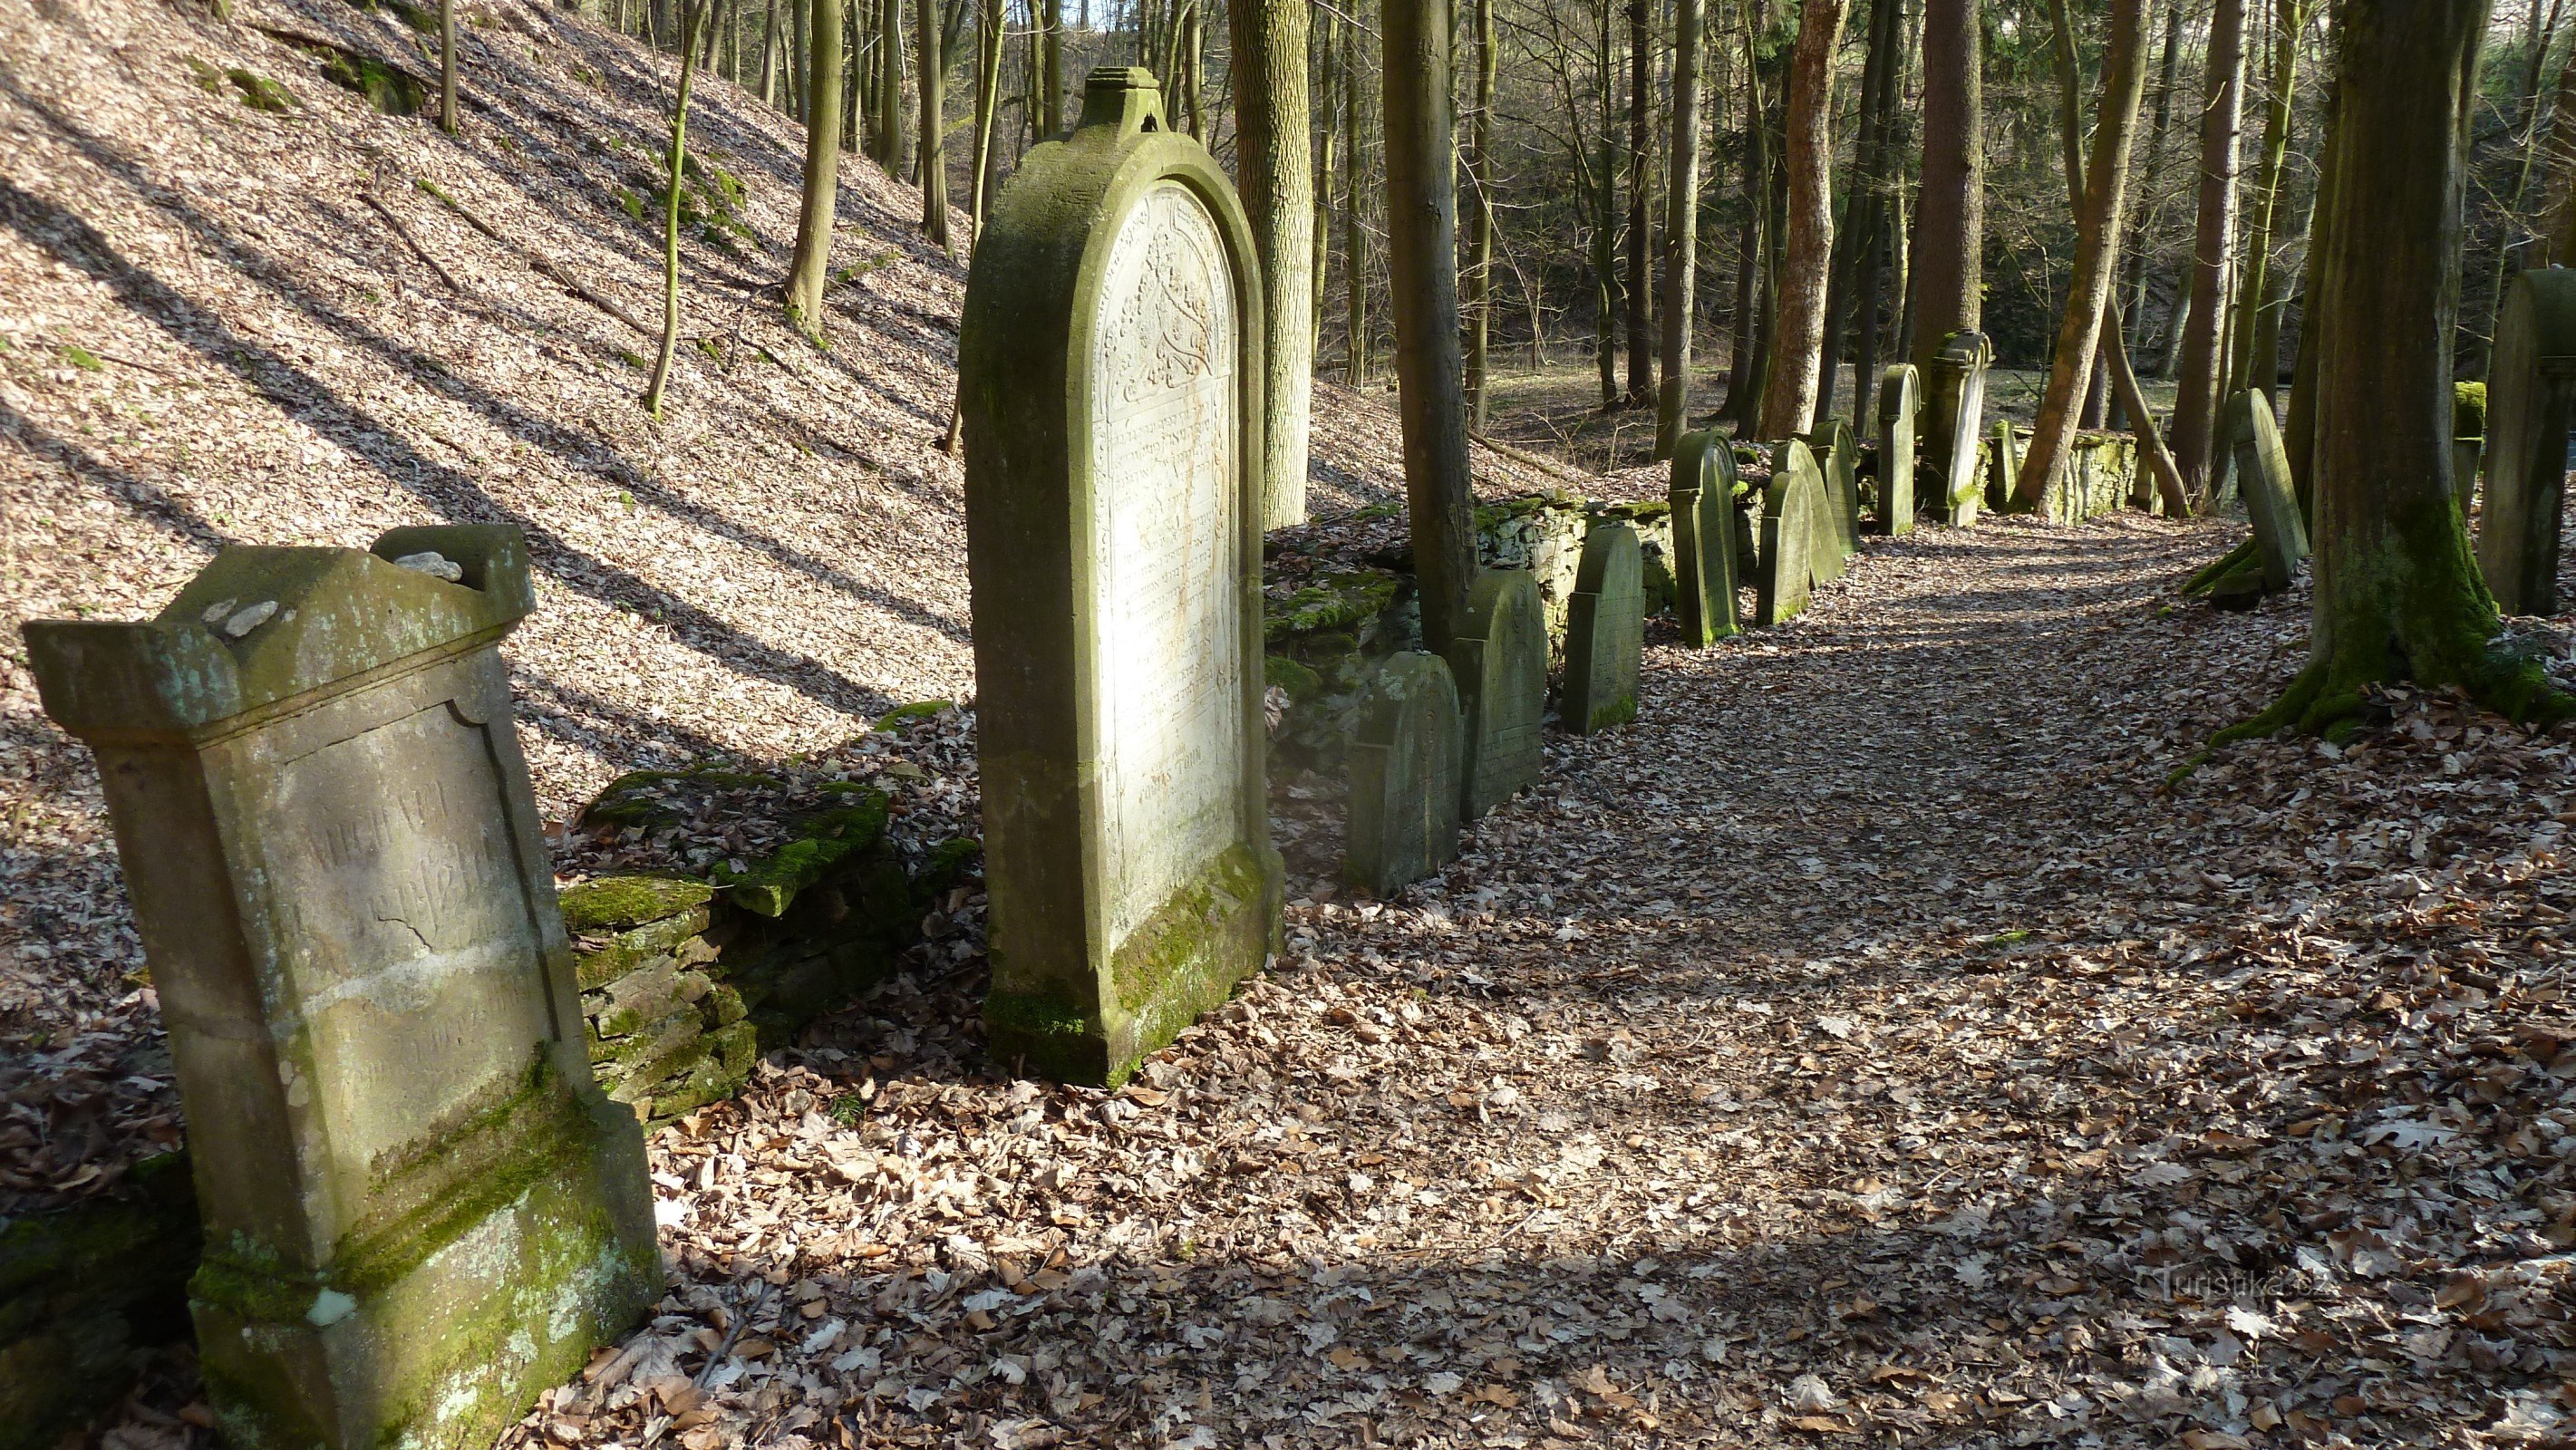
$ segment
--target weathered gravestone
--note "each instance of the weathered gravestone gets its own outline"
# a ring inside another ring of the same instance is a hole
[[[1857,443],[1849,423],[1838,416],[1829,419],[1807,439],[1822,477],[1832,541],[1837,544],[1841,558],[1859,551],[1860,511],[1859,507]]]
[[[1764,490],[1760,529],[1762,537],[1757,570],[1757,624],[1773,627],[1802,612],[1809,602],[1821,552],[1839,552],[1824,536],[1831,526],[1825,515],[1821,478],[1805,445],[1793,440],[1778,446],[1773,477]]]
[[[368,550],[227,548],[149,623],[30,623],[25,634],[47,712],[95,751],[138,925],[152,966],[186,1119],[205,1243],[189,1293],[207,1394],[227,1441],[264,1450],[482,1445],[644,1316],[662,1284],[639,1124],[592,1082],[567,939],[513,718],[500,640],[533,606],[524,540],[514,527],[397,529]]]
[[[961,336],[961,397],[994,983],[986,1007],[992,1057],[1080,1083],[1114,1084],[1263,962],[1277,932],[1281,872],[1265,822],[1259,571],[1262,437],[1261,298],[1249,233],[1229,182],[1197,141],[1168,127],[1153,77],[1138,68],[1093,71],[1077,129],[1031,152],[1002,193],[971,265]]]
[[[2501,611],[2510,614],[2548,615],[2557,612],[2556,574],[2561,546],[2564,487],[2569,431],[2576,418],[2576,271],[2554,267],[2525,272],[2510,283],[2500,318],[2489,379],[2485,469],[2487,493],[2477,541],[2477,554],[2483,576]]]
[[[1793,440],[1773,446],[1774,477],[1784,474],[1803,474],[1802,490],[1808,495],[1814,516],[1810,522],[1808,565],[1812,583],[1830,582],[1845,577],[1847,555],[1842,549],[1835,521],[1833,497],[1824,461],[1803,441]]]
[[[1478,819],[1542,775],[1542,739],[1549,636],[1534,576],[1524,570],[1487,570],[1471,586],[1468,610],[1449,648],[1448,659],[1461,694],[1465,741],[1460,808],[1464,819]]]
[[[1460,824],[1463,719],[1455,683],[1447,663],[1436,655],[1404,650],[1381,662],[1360,708],[1357,736],[1351,755],[1345,875],[1382,898],[1435,871],[1455,855]]]
[[[1992,426],[1990,442],[1986,451],[1983,498],[1986,506],[1990,511],[2003,512],[2010,507],[2021,461],[2016,429],[2009,418],[1998,418]]]
[[[1633,527],[1623,522],[1596,523],[1586,534],[1569,614],[1559,718],[1566,730],[1586,734],[1636,719],[1645,607],[1642,546]]]
[[[1915,425],[1917,410],[1917,373],[1911,364],[1898,364],[1885,370],[1880,393],[1878,531],[1889,536],[1910,533],[1914,527]]]
[[[2294,493],[2286,451],[2270,403],[2258,390],[2246,389],[2229,399],[2227,418],[2230,443],[2261,566],[2264,592],[2276,592],[2288,588],[2298,564],[2308,556],[2308,542]]]
[[[1735,488],[1738,477],[1730,443],[1712,432],[1685,433],[1675,449],[1668,489],[1672,523],[1675,588],[1683,641],[1696,648],[1739,633],[1736,563],[1737,559]]]
[[[1957,332],[1946,336],[1923,381],[1925,391],[1923,459],[1946,521],[1955,527],[1974,523],[1978,510],[1977,474],[1987,372],[1993,356],[1990,341],[1980,332]]]

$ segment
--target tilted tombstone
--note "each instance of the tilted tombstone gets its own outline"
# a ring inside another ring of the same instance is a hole
[[[1346,829],[1344,876],[1382,898],[1435,871],[1456,855],[1460,818],[1463,722],[1457,689],[1447,663],[1437,655],[1405,650],[1380,663],[1360,708],[1357,736],[1350,755],[1350,799]]]
[[[1833,538],[1845,558],[1859,550],[1858,445],[1849,423],[1838,415],[1829,419],[1807,439],[1821,474]]]
[[[1265,820],[1261,648],[1262,302],[1249,232],[1231,185],[1198,141],[1168,128],[1155,80],[1139,68],[1092,71],[1078,128],[1032,152],[1000,194],[971,266],[959,347],[993,977],[986,1008],[992,1058],[1072,1081],[1113,1085],[1263,963],[1278,931],[1281,874]]]
[[[1898,364],[1885,370],[1880,393],[1879,446],[1879,532],[1893,536],[1912,532],[1914,525],[1915,425],[1917,410],[1917,374],[1912,364]]]
[[[1956,332],[1946,336],[1923,381],[1925,392],[1924,457],[1946,521],[1955,526],[1972,525],[1978,513],[1977,466],[1980,452],[1986,377],[1993,356],[1991,344],[1982,332]]]
[[[2286,451],[2270,403],[2259,391],[2247,388],[2228,400],[2227,421],[2230,443],[2260,562],[2265,593],[2287,589],[2299,563],[2308,557],[2309,546],[2294,493]]]
[[[1845,577],[1847,557],[1840,544],[1831,491],[1823,461],[1804,441],[1792,440],[1774,446],[1774,475],[1797,474],[1803,479],[1800,491],[1814,515],[1810,523],[1808,563],[1812,583],[1830,582]]]
[[[2504,614],[2548,615],[2557,612],[2556,575],[2560,552],[2569,431],[2576,418],[2576,271],[2554,267],[2525,272],[2511,282],[2500,318],[2489,378],[2485,460],[2486,499],[2477,541],[2477,555],[2487,586]]]
[[[1559,716],[1565,730],[1587,734],[1636,719],[1644,614],[1642,546],[1633,527],[1623,522],[1594,523],[1585,536],[1575,589],[1570,600]]]
[[[1826,526],[1819,477],[1803,443],[1793,441],[1780,446],[1774,474],[1764,490],[1760,528],[1762,537],[1757,573],[1757,624],[1775,626],[1805,610],[1816,578],[1816,555],[1825,542],[1818,536]]]
[[[1460,807],[1463,819],[1479,819],[1523,787],[1536,783],[1543,771],[1542,739],[1549,641],[1546,623],[1534,576],[1525,570],[1487,570],[1471,586],[1468,610],[1446,653],[1461,695],[1465,742]]]
[[[1733,494],[1738,477],[1730,443],[1712,432],[1685,433],[1675,449],[1668,491],[1672,519],[1677,607],[1684,643],[1701,648],[1738,633],[1736,510]]]
[[[30,623],[24,633],[47,712],[94,750],[137,923],[153,972],[188,1130],[205,1244],[190,1291],[200,1369],[227,1442],[264,1449],[485,1444],[648,1312],[662,1285],[639,1123],[597,1089],[586,1052],[572,958],[513,717],[500,639],[534,607],[524,540],[515,527],[396,529],[371,548],[226,548],[154,621]]]

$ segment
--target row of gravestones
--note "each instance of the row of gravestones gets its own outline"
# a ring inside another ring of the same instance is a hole
[[[367,550],[228,548],[152,622],[29,624],[29,657],[50,715],[92,747],[165,1020],[189,1135],[204,1253],[189,1290],[206,1393],[228,1441],[258,1447],[482,1444],[644,1315],[662,1284],[639,1123],[597,1085],[585,1047],[575,967],[513,722],[501,640],[535,603],[525,542],[515,528],[396,529]],[[1093,73],[1076,131],[1031,153],[1001,196],[973,259],[960,346],[993,988],[985,1009],[994,1060],[1111,1085],[1264,962],[1277,941],[1282,877],[1265,818],[1260,552],[1262,301],[1249,229],[1225,176],[1198,142],[1166,125],[1151,76],[1114,67]],[[1436,713],[1431,665],[1455,672],[1462,758],[1419,768],[1459,778],[1459,810],[1480,811],[1535,772],[1546,654],[1527,575],[1486,576],[1452,656],[1410,665]],[[1586,544],[1564,717],[1590,727],[1632,709],[1639,577],[1633,533]],[[1850,511],[1805,444],[1791,444],[1763,506],[1777,609],[1838,560]],[[1718,629],[1733,601],[1723,447],[1698,445],[1697,629]],[[1974,419],[1983,371],[1972,348],[1945,416]]]

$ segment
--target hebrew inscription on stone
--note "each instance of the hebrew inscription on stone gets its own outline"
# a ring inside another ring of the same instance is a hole
[[[1243,738],[1236,460],[1238,323],[1225,249],[1210,214],[1184,185],[1163,181],[1126,214],[1103,269],[1090,359],[1093,730],[1109,848],[1109,930],[1113,943],[1153,912],[1180,884],[1239,838]]]

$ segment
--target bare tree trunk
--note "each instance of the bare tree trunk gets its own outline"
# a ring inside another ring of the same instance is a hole
[[[1851,185],[1837,239],[1838,259],[1829,291],[1816,414],[1831,417],[1838,385],[1839,361],[1855,312],[1874,312],[1880,219],[1884,213],[1881,167],[1890,115],[1885,92],[1897,60],[1901,0],[1873,0],[1859,100],[1859,116]],[[1865,432],[1872,423],[1868,403],[1872,383],[1866,367],[1855,363],[1855,433]]]
[[[2061,39],[2059,58],[2069,186],[2076,202],[2078,237],[2048,382],[2013,495],[2020,507],[2036,507],[2066,467],[2082,390],[2089,381],[2102,322],[2112,300],[2131,149],[2144,82],[2143,52],[2149,0],[2111,0],[2103,62],[2103,101],[2089,168],[2080,156],[2082,128],[2067,0],[2052,0],[2052,11]]]
[[[1309,359],[1322,357],[1322,327],[1329,282],[1329,245],[1340,162],[1338,151],[1339,123],[1337,107],[1347,103],[1348,79],[1337,75],[1338,34],[1343,22],[1338,11],[1324,10],[1322,32],[1312,53],[1318,76],[1314,89],[1321,109],[1316,129],[1319,155],[1315,182],[1312,230]]]
[[[699,29],[707,18],[707,0],[685,0],[680,13],[681,65],[672,117],[666,185],[663,245],[663,319],[656,360],[642,401],[647,413],[659,420],[680,328],[680,221],[682,190],[685,178],[686,120],[697,70]]]
[[[824,344],[824,302],[834,224],[843,77],[841,0],[809,0],[809,61],[807,146],[799,224],[786,290],[788,322],[819,345]]]
[[[1486,425],[1495,230],[1492,118],[1497,77],[1493,0],[1471,0],[1477,54],[1474,109],[1470,122],[1466,161],[1470,190],[1470,224],[1467,271],[1464,281],[1466,321],[1465,362],[1466,405],[1470,430],[1482,431]]]
[[[1654,399],[1653,338],[1647,313],[1648,289],[1649,184],[1651,149],[1649,109],[1652,101],[1654,40],[1651,0],[1627,0],[1630,25],[1629,187],[1628,232],[1626,243],[1628,361],[1627,386],[1629,406],[1643,407]]]
[[[1062,48],[1062,0],[1043,0],[1042,36],[1043,56],[1043,123],[1039,131],[1040,140],[1051,138],[1064,130],[1065,79]]]
[[[1616,160],[1618,143],[1613,66],[1613,7],[1609,0],[1596,0],[1599,23],[1598,105],[1599,117],[1598,162],[1594,170],[1596,193],[1592,246],[1596,312],[1595,351],[1603,410],[1616,407],[1620,399],[1617,360],[1618,330],[1622,290],[1617,270]]]
[[[1353,387],[1364,386],[1369,379],[1373,357],[1373,333],[1369,310],[1369,238],[1362,212],[1362,143],[1368,108],[1361,104],[1358,38],[1362,28],[1356,19],[1343,34],[1343,68],[1349,100],[1344,112],[1345,146],[1351,160],[1344,212],[1344,250],[1347,288],[1345,382]]]
[[[1268,306],[1265,311],[1265,393],[1269,418],[1265,439],[1264,528],[1269,529],[1304,523],[1311,402],[1313,259],[1313,187],[1308,146],[1311,118],[1307,69],[1309,11],[1305,0],[1234,0],[1229,9],[1237,133],[1236,166],[1240,192],[1254,236]]]
[[[2192,283],[2173,422],[2173,446],[2187,486],[2196,501],[2206,501],[2213,464],[2213,440],[2219,403],[2229,249],[2234,227],[2243,83],[2242,44],[2245,0],[2215,0],[2209,35]]]
[[[1455,211],[1450,114],[1450,41],[1444,0],[1386,0],[1381,13],[1383,100],[1391,277],[1409,520],[1425,643],[1433,652],[1445,652],[1465,614],[1476,565],[1456,288]]]
[[[1911,261],[1914,319],[1910,361],[1926,375],[1946,335],[1982,328],[1983,145],[1982,140],[1981,36],[1975,0],[1926,0],[1922,41],[1924,149]]]
[[[2541,239],[2531,260],[2533,266],[2564,265],[2576,260],[2576,49],[2572,49],[2560,73],[2544,161],[2546,204],[2539,228]]]
[[[2310,13],[2310,0],[2272,0],[2276,17],[2270,84],[2265,109],[2265,128],[2258,155],[2247,241],[2240,273],[2237,310],[2241,319],[2230,372],[2238,388],[2258,386],[2268,399],[2277,385],[2278,356],[2261,357],[2259,342],[2268,335],[2277,346],[2277,313],[2267,313],[2267,300],[2276,289],[2269,264],[2275,245],[2281,186],[2287,155],[2295,89],[2298,40]],[[2267,328],[2265,316],[2275,319]]]
[[[952,256],[944,149],[944,109],[945,59],[940,33],[940,19],[936,0],[914,0],[917,21],[919,118],[918,163],[923,201],[925,237]]]
[[[440,113],[439,124],[442,131],[451,136],[457,134],[459,123],[458,88],[456,53],[455,0],[440,0],[438,19],[440,43]]]
[[[1803,0],[1783,114],[1788,201],[1773,361],[1765,389],[1759,437],[1785,439],[1806,433],[1812,425],[1825,320],[1826,289],[1832,254],[1831,173],[1831,68],[1844,16],[1844,0]]]
[[[2427,689],[2450,686],[2518,721],[2556,720],[2576,711],[2576,702],[2550,688],[2537,662],[2498,650],[2499,614],[2477,571],[2451,485],[2452,337],[2461,244],[2461,153],[2472,103],[2476,53],[2487,16],[2485,0],[2345,0],[2332,167],[2341,178],[2312,243],[2333,249],[2312,304],[2320,337],[2314,487],[2314,617],[2309,664],[2275,705],[2213,743],[2291,728],[2334,732],[2354,719],[2370,686],[2403,678]]]
[[[999,103],[1006,21],[1004,0],[980,0],[975,129],[976,136],[970,192],[970,248],[981,239],[992,189],[994,129]]]
[[[1692,365],[1701,120],[1698,94],[1701,48],[1701,0],[1673,0],[1674,58],[1670,164],[1660,307],[1661,369],[1654,457],[1669,459],[1687,427]],[[1809,0],[1820,8],[1827,0]],[[1829,0],[1837,9],[1843,0]]]
[[[1771,182],[1768,133],[1758,53],[1759,25],[1754,6],[1747,0],[1739,4],[1745,43],[1744,219],[1739,238],[1737,284],[1733,311],[1727,411],[1735,419],[1739,436],[1750,436],[1758,419],[1763,344],[1761,321],[1771,239],[1769,230]]]

